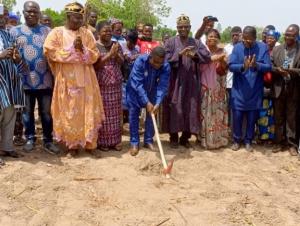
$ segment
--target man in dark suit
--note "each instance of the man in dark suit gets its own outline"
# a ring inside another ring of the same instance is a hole
[[[285,43],[274,48],[271,55],[272,71],[272,85],[271,94],[274,99],[274,108],[275,130],[275,141],[276,145],[273,150],[274,153],[285,150],[288,146],[289,152],[292,156],[297,156],[298,136],[297,125],[298,127],[298,115],[300,95],[300,42],[296,41],[299,35],[299,26],[295,24],[291,24],[286,30],[284,35]]]

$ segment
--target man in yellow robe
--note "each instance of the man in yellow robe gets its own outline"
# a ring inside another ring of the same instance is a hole
[[[83,27],[83,19],[84,9],[82,5],[76,2],[71,4],[66,5],[65,9],[67,13],[67,22],[65,26],[54,28],[47,37],[44,44],[44,54],[48,61],[55,78],[55,84],[51,108],[53,119],[53,132],[54,138],[58,141],[62,141],[67,147],[73,157],[78,154],[78,147],[82,146],[95,157],[100,157],[99,153],[94,149],[97,147],[97,132],[104,118],[104,111],[100,91],[93,66],[99,57],[99,52],[96,46],[96,42],[90,30]]]

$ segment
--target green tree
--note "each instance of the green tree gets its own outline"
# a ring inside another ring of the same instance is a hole
[[[153,36],[154,39],[161,40],[163,35],[167,33],[172,37],[176,35],[177,31],[178,30],[174,30],[165,26],[163,26],[163,27],[159,25],[160,26],[156,26],[158,27],[154,29]]]
[[[147,23],[147,22],[151,23],[155,26],[162,24],[162,19],[168,17],[170,12],[171,8],[166,6],[166,0],[87,0],[87,4],[91,4],[93,9],[97,10],[99,13],[99,20],[106,20],[110,17],[118,18],[123,21],[125,28],[133,28],[139,23]]]
[[[264,29],[264,27],[255,26],[254,24],[255,29],[256,27],[257,35],[257,39],[258,41],[262,40],[262,33]]]
[[[17,3],[16,0],[0,0],[0,4],[2,4],[6,6],[11,12],[13,8]]]
[[[49,14],[52,19],[53,28],[54,27],[60,26],[64,24],[66,20],[66,12],[63,10],[59,12],[51,9],[49,8],[48,8],[43,11],[42,12],[42,13],[46,13]]]
[[[221,42],[223,43],[227,43],[231,42],[231,38],[230,33],[232,28],[229,26],[220,34],[221,38]]]

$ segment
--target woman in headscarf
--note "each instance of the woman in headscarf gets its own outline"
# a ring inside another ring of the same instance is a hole
[[[275,136],[274,116],[273,103],[270,95],[271,79],[272,81],[271,74],[270,72],[264,75],[264,97],[262,109],[260,110],[258,122],[258,127],[259,131],[258,138],[258,142],[262,144],[266,141],[266,146],[271,147],[273,143]],[[270,56],[272,51],[280,37],[280,33],[274,30],[270,30],[267,32],[266,39],[266,44],[267,44],[269,48]]]
[[[226,71],[228,67],[226,55],[224,49],[218,47],[220,36],[219,32],[215,29],[209,29],[207,32],[206,46],[212,56],[216,57],[216,60],[204,65],[200,65],[201,79],[201,114],[200,118],[201,122],[201,126],[200,133],[198,138],[202,146],[207,149],[213,149],[228,146],[228,125],[227,108],[225,103],[226,85]]]
[[[123,55],[121,47],[118,42],[111,41],[112,35],[112,29],[110,23],[107,21],[100,21],[98,24],[99,39],[97,42],[97,47],[100,52],[100,56],[98,60],[94,65],[97,77],[101,92],[105,114],[105,121],[102,128],[100,128],[99,132],[98,141],[98,145],[102,151],[108,151],[110,146],[114,148],[114,149],[118,151],[122,150],[121,137],[122,132],[121,121],[122,86],[122,82],[123,78],[120,68],[124,61]]]
[[[116,18],[109,18],[109,20],[111,24],[112,32],[112,36],[111,40],[114,41],[121,43],[119,44],[124,44],[126,43],[126,39],[123,37],[122,36],[123,22]]]

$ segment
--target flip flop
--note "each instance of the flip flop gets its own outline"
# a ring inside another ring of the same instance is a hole
[[[99,149],[104,152],[108,152],[109,150],[109,148],[104,146],[100,146]]]
[[[121,151],[122,149],[122,145],[123,144],[119,143],[115,145],[114,148],[116,151]]]

